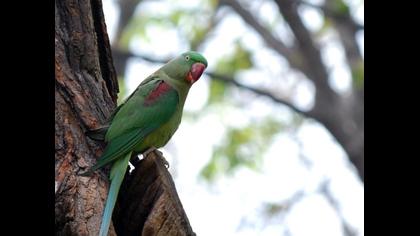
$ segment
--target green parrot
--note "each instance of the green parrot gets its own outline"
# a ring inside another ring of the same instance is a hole
[[[144,80],[130,96],[120,105],[116,109],[110,119],[110,124],[87,134],[92,138],[106,141],[107,145],[102,155],[91,169],[82,175],[89,175],[94,171],[112,162],[110,177],[111,184],[100,229],[99,236],[107,236],[113,211],[120,187],[127,169],[130,158],[133,154],[147,153],[163,146],[168,142],[179,126],[182,116],[183,108],[188,92],[191,87],[200,77],[207,66],[207,60],[200,54],[193,51],[189,51],[184,53],[170,61]]]

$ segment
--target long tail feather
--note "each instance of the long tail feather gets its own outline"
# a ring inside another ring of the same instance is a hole
[[[111,181],[111,184],[103,216],[101,225],[100,230],[99,236],[107,236],[108,234],[109,226],[111,221],[113,210],[115,205],[119,190],[123,180],[128,164],[128,162],[131,156],[131,152],[128,152],[124,158],[117,159],[113,165],[111,169],[110,177]]]

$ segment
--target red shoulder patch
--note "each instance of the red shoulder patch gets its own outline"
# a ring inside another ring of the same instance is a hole
[[[155,89],[150,92],[150,93],[146,98],[144,102],[144,105],[148,106],[151,105],[162,95],[173,89],[170,85],[163,81],[161,81],[156,87]]]

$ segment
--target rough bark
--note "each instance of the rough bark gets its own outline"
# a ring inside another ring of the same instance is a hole
[[[100,0],[62,1],[56,0],[55,5],[55,215],[55,229],[56,235],[94,235],[98,232],[108,188],[106,176],[97,174],[90,177],[81,177],[76,174],[92,165],[101,152],[104,146],[85,137],[85,131],[96,127],[104,122],[116,105],[118,86],[111,56]]]

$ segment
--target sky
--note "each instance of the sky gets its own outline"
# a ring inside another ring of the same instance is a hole
[[[269,144],[261,169],[257,171],[246,168],[239,168],[231,175],[218,177],[214,183],[209,183],[200,178],[199,173],[211,158],[213,149],[222,141],[226,132],[225,125],[240,127],[274,113],[278,120],[291,120],[292,112],[263,98],[250,99],[247,103],[246,110],[233,106],[223,110],[211,109],[204,110],[209,91],[209,77],[204,75],[190,90],[184,110],[193,113],[201,114],[197,120],[184,119],[178,130],[167,145],[161,149],[170,166],[169,170],[173,176],[180,198],[194,231],[201,236],[220,235],[245,236],[250,235],[339,236],[343,235],[340,216],[361,236],[364,235],[364,189],[345,153],[330,134],[319,124],[312,120],[305,120],[301,127],[292,134],[283,132],[276,135],[273,142]],[[232,52],[233,42],[239,37],[253,53],[255,68],[240,73],[238,79],[245,84],[262,87],[270,83],[275,75],[284,75],[284,82],[298,80],[300,76],[287,69],[286,62],[265,46],[259,36],[244,23],[233,11],[229,11],[201,50],[209,63],[208,70],[212,70],[216,61]],[[171,30],[147,25],[146,32],[156,36],[152,42],[138,40],[130,44],[131,50],[159,58],[165,58],[176,55],[188,49],[175,30]],[[338,91],[345,92],[350,86],[350,77],[341,46],[334,39],[335,35],[331,33],[324,36],[321,40],[325,46],[322,53],[323,59],[332,72],[331,86]],[[130,60],[126,73],[128,94],[132,92],[142,80],[161,66],[139,60]],[[303,109],[309,109],[313,102],[313,86],[309,83],[300,82],[291,100]],[[117,12],[113,0],[103,0],[104,11],[111,42],[115,33]],[[145,1],[138,10],[138,14],[144,11],[153,12],[170,12],[173,8],[172,1]],[[315,30],[321,26],[322,16],[314,9],[303,9],[302,13],[305,24],[311,29]],[[257,13],[261,21],[272,22],[277,14],[271,1],[264,1]],[[268,204],[281,204],[288,208],[285,213],[267,217],[263,206]],[[319,190],[319,184],[329,180],[329,189],[339,210],[339,214]],[[352,6],[357,20],[363,24],[363,5],[359,8],[359,1],[345,1]],[[280,37],[287,42],[288,35],[286,27],[280,25],[274,29]],[[287,204],[289,198],[302,191],[305,195],[292,205]],[[195,7],[198,1],[181,1],[184,7]],[[252,96],[248,93],[238,91],[236,96]],[[358,38],[363,53],[363,33]],[[264,63],[260,63],[258,58],[270,58]],[[255,80],[255,75],[267,79]],[[310,1],[316,3],[321,1]]]

